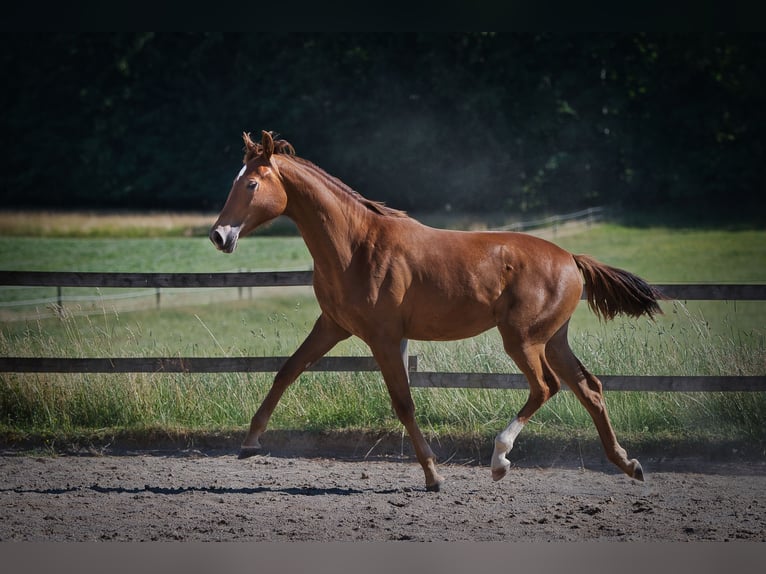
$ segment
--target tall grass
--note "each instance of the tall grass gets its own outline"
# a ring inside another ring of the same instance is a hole
[[[218,428],[239,427],[249,419],[270,384],[272,374],[9,374],[0,375],[0,424],[8,430],[47,432],[110,428]],[[99,316],[65,312],[56,319],[9,323],[0,333],[0,351],[6,356],[137,356],[193,356],[284,355],[291,354],[316,318],[316,306],[312,299],[302,300],[269,299],[244,306],[240,303],[204,308],[187,308],[122,315],[106,310]],[[358,425],[361,412],[374,412],[375,406],[368,408],[366,398],[371,388],[385,392],[376,374],[317,374],[307,374],[296,388],[299,392],[286,400],[275,417],[274,424],[308,429],[327,428],[340,421]],[[348,342],[338,352],[361,355],[367,352],[358,342]]]
[[[0,385],[0,427],[7,432],[66,433],[111,429],[241,429],[249,420],[270,385],[272,374],[3,374]],[[310,298],[279,305],[264,300],[255,305],[229,304],[202,312],[198,308],[167,310],[153,320],[149,313],[124,316],[109,311],[98,317],[66,314],[55,321],[41,321],[2,331],[0,350],[4,355],[59,356],[219,356],[290,354],[309,330],[316,310]],[[687,375],[762,374],[766,358],[763,331],[717,332],[710,323],[676,303],[658,323],[618,321],[610,324],[594,323],[582,308],[573,321],[572,347],[594,373]],[[766,393],[664,393],[608,392],[607,402],[614,424],[621,433],[705,437],[727,436],[762,442],[766,425]],[[314,430],[343,429],[391,430],[399,428],[379,373],[306,373],[286,394],[275,413],[271,428]],[[413,389],[419,421],[429,433],[490,435],[506,424],[525,401],[527,392],[470,389]],[[465,341],[453,343],[412,342],[410,352],[418,354],[421,370],[505,372],[517,371],[503,351],[499,336],[492,332]],[[590,419],[571,392],[560,392],[534,418],[530,428],[539,432],[595,434]],[[366,355],[369,350],[353,338],[334,349],[333,354]],[[737,314],[724,316],[732,323],[738,320]]]

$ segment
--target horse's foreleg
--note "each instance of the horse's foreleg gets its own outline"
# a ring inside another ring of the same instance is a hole
[[[248,433],[241,447],[239,457],[241,459],[257,454],[261,447],[259,439],[265,430],[269,420],[281,397],[289,385],[295,381],[299,375],[342,340],[347,338],[351,335],[341,328],[333,321],[324,315],[321,315],[308,336],[296,351],[285,363],[275,377],[272,386],[252,419]]]
[[[439,491],[444,479],[436,470],[436,457],[424,437],[417,423],[414,415],[415,409],[410,390],[406,359],[406,341],[402,341],[399,347],[394,344],[371,345],[371,350],[380,368],[391,399],[394,410],[410,436],[417,458],[425,474],[426,489],[430,491]]]

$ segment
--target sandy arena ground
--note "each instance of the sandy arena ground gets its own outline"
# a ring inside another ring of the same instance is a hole
[[[447,480],[441,493],[425,492],[421,468],[408,455],[353,459],[263,455],[239,461],[234,450],[184,450],[122,452],[117,454],[39,456],[6,451],[0,456],[0,541],[155,541],[401,541],[766,541],[766,461],[714,462],[690,459],[642,460],[648,481],[636,483],[602,461],[581,469],[583,461],[574,456],[513,466],[507,478],[493,483],[487,465],[450,462],[439,467]]]

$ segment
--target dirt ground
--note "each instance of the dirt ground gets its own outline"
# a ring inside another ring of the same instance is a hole
[[[9,450],[0,453],[0,541],[285,541],[587,541],[766,541],[766,460],[713,461],[691,458],[643,458],[646,483],[632,481],[602,461],[584,460],[572,453],[544,460],[522,460],[501,482],[492,482],[487,465],[453,460],[439,466],[447,481],[441,493],[425,492],[421,468],[408,456],[326,458],[265,455],[237,461],[235,449],[166,449],[44,456],[24,454]]]

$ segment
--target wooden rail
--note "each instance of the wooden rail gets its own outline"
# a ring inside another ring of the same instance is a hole
[[[202,373],[242,372],[247,373],[277,372],[288,357],[247,357],[225,358],[191,357],[87,358],[23,357],[0,357],[0,372],[31,373]],[[753,392],[766,391],[766,377],[754,376],[661,376],[599,375],[605,390],[616,391],[692,392]],[[428,388],[521,389],[529,388],[523,375],[515,373],[478,373],[418,371],[418,356],[409,356],[410,383],[412,387]],[[341,372],[361,372],[378,371],[378,365],[372,357],[342,357],[330,356],[321,359],[309,367],[306,371]]]
[[[191,288],[208,287],[240,287],[301,286],[312,284],[313,271],[265,272],[193,273],[110,273],[88,272],[52,272],[0,271],[0,285],[66,287],[133,288],[162,287]]]
[[[0,271],[0,285],[29,286],[123,288],[171,287],[180,288],[225,287],[311,286],[313,273],[309,271],[202,273],[123,273]],[[766,284],[699,284],[660,284],[654,285],[670,299],[689,300],[766,300]]]
[[[751,392],[766,391],[766,377],[758,376],[650,376],[622,375],[597,375],[603,385],[604,390],[614,391],[691,392]],[[528,383],[522,374],[482,373],[414,372],[410,374],[411,387],[505,389],[528,389]],[[569,390],[564,385],[561,390]]]
[[[303,286],[312,284],[312,271],[204,273],[104,273],[0,271],[0,285],[70,287],[162,288]],[[131,372],[156,373],[277,372],[287,357],[201,358],[197,357],[75,358],[0,357],[0,372],[77,373],[120,373]],[[638,391],[721,392],[766,391],[766,376],[663,376],[599,375],[606,390]],[[527,382],[521,374],[424,372],[417,370],[417,357],[411,356],[408,360],[412,387],[430,388],[527,389]],[[657,288],[670,299],[689,300],[766,300],[766,284],[657,284]],[[325,357],[307,369],[313,371],[377,371],[378,367],[372,357]]]
[[[90,373],[192,373],[249,372],[277,372],[289,357],[236,357],[232,358],[188,357],[91,358],[72,358],[0,357],[0,372]],[[345,372],[378,371],[378,366],[373,357],[347,357],[325,356],[306,370],[315,371]],[[409,360],[409,370],[417,370],[417,357],[411,356]]]

